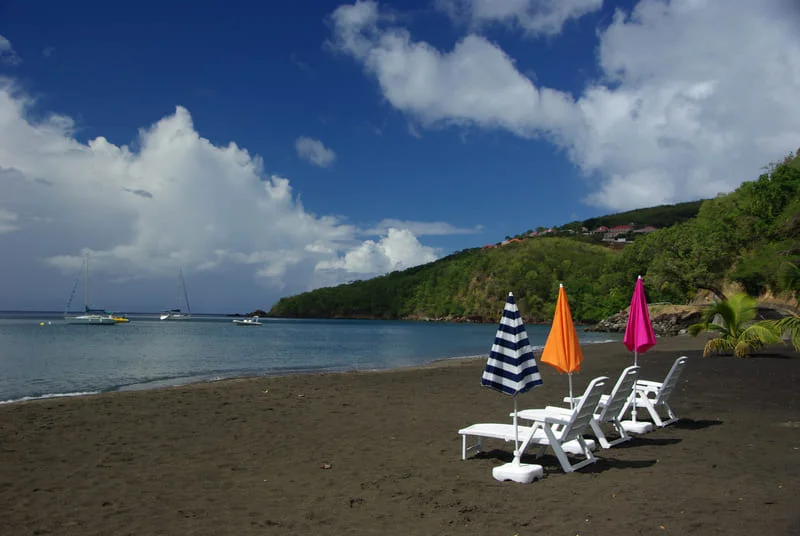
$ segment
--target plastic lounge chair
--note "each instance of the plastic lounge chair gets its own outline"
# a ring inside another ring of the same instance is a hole
[[[535,444],[540,446],[537,457],[541,456],[547,447],[551,447],[565,472],[572,472],[596,461],[591,451],[591,445],[595,442],[587,442],[582,436],[590,424],[595,409],[602,395],[607,381],[607,377],[600,377],[591,382],[578,405],[567,415],[556,415],[545,410],[527,410],[530,420],[534,421],[533,426],[519,426],[519,437],[522,442],[519,452],[524,452],[528,445]],[[467,452],[474,449],[480,451],[482,444],[481,439],[486,437],[513,441],[515,437],[515,427],[511,424],[481,423],[459,430],[462,437],[462,459],[466,459]],[[571,464],[566,454],[567,451],[585,457],[579,463]],[[467,446],[467,439],[471,436],[478,438],[476,445]],[[570,448],[570,444],[576,445],[577,449]]]
[[[631,397],[638,378],[640,367],[636,366],[630,366],[623,370],[617,382],[609,395],[603,395],[596,409],[594,417],[590,423],[591,428],[603,448],[610,448],[618,444],[628,441],[632,438],[626,431],[620,421],[628,406],[628,401]],[[601,427],[606,423],[611,425],[620,437],[610,442]],[[569,413],[571,409],[549,406],[545,410],[563,414]],[[518,413],[519,418],[527,419],[526,415],[527,409]],[[578,403],[581,397],[573,398],[573,403]],[[569,397],[565,397],[564,401],[569,402]]]
[[[688,360],[687,356],[681,356],[674,363],[662,383],[645,380],[638,380],[636,386],[633,402],[637,408],[646,408],[656,427],[664,427],[679,420],[668,404],[668,400],[675,389],[680,376]],[[659,410],[666,410],[669,419],[662,420]],[[630,400],[626,406],[626,411],[631,404]]]

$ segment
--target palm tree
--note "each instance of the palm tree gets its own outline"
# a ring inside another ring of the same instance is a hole
[[[750,352],[758,349],[765,345],[780,342],[780,332],[774,322],[764,321],[753,323],[757,314],[756,300],[745,293],[739,293],[731,296],[726,300],[716,303],[704,311],[702,321],[687,328],[690,335],[697,336],[700,332],[708,331],[717,332],[718,336],[707,341],[703,353],[704,357],[712,353],[732,353],[737,357],[746,357]],[[718,314],[721,321],[716,321]]]
[[[790,313],[789,315],[775,322],[775,326],[780,335],[788,334],[795,350],[800,352],[800,316],[796,313]],[[795,294],[800,288],[800,267],[794,262],[787,261],[783,263],[779,272],[779,284],[781,288],[791,291]]]

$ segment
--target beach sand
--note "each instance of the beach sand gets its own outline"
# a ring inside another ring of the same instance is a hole
[[[611,449],[597,451],[599,462],[569,475],[562,472],[551,451],[535,462],[544,466],[545,478],[532,484],[494,481],[491,469],[511,459],[513,443],[487,442],[489,452],[461,461],[458,429],[476,422],[508,422],[512,398],[478,385],[485,359],[451,360],[412,370],[241,379],[140,392],[128,392],[0,405],[0,533],[4,535],[347,534],[417,535],[614,534],[800,534],[800,356],[786,347],[771,348],[750,359],[700,356],[701,339],[677,337],[662,340],[640,359],[643,379],[661,380],[679,354],[691,357],[671,404],[682,421]],[[584,346],[583,372],[573,377],[577,394],[598,374],[615,378],[633,359],[620,343]],[[540,363],[544,385],[520,397],[520,408],[557,404],[568,391],[567,377]],[[534,464],[533,451],[522,460]]]

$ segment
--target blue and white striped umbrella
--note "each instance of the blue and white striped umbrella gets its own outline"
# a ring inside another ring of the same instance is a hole
[[[491,351],[481,380],[481,384],[513,396],[514,403],[513,424],[515,431],[515,445],[513,465],[519,467],[521,455],[519,445],[517,395],[525,392],[536,386],[541,385],[542,381],[526,331],[511,291],[508,296]]]
[[[482,375],[481,384],[511,395],[523,393],[538,385],[543,384],[526,331],[512,293],[509,293],[493,346],[490,352],[486,367]]]

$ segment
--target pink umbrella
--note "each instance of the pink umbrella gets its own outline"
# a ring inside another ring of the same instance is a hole
[[[650,319],[642,278],[638,276],[631,302],[629,315],[623,342],[629,351],[634,352],[634,365],[638,365],[638,352],[644,353],[656,344],[656,339]],[[636,405],[634,404],[632,410],[632,421],[623,421],[622,425],[630,432],[645,433],[651,429],[651,425],[647,423],[637,423]]]
[[[656,344],[656,339],[650,319],[647,304],[642,278],[638,276],[631,302],[629,316],[623,341],[628,350],[634,352],[634,365],[638,365],[638,352],[644,353]]]

